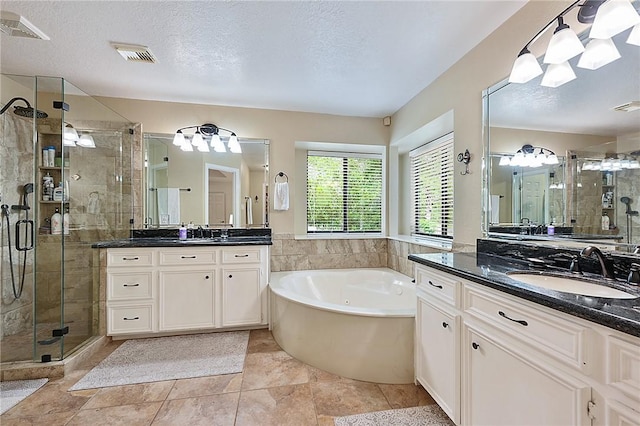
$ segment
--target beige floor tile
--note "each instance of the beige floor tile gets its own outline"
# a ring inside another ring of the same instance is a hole
[[[325,371],[311,366],[310,365],[306,365],[308,371],[309,377],[309,382],[323,382],[334,381],[343,379],[341,376],[331,373]]]
[[[250,334],[247,351],[248,354],[252,353],[269,352],[276,352],[282,350],[278,344],[275,341],[269,329],[259,329],[257,330],[252,330]]]
[[[285,426],[316,425],[315,411],[310,389],[308,383],[303,385],[287,386],[241,392],[236,421],[236,426],[251,426],[255,425],[266,426]]]
[[[125,405],[134,405],[152,402],[164,401],[171,390],[175,381],[158,382],[103,388],[84,405],[81,409],[92,409],[116,406]]]
[[[79,411],[66,426],[85,426],[89,425],[94,426],[120,426],[118,425],[128,426],[149,425],[162,405],[161,401],[143,404],[131,405],[125,405],[85,410]]]
[[[349,380],[340,380],[342,381],[324,382],[314,382],[310,383],[317,415],[332,416],[342,416],[390,409],[390,405],[384,395],[376,384]]]
[[[273,352],[248,354],[245,360],[244,376],[242,386],[242,390],[249,390],[306,383],[309,381],[308,371],[305,365],[299,361],[293,358],[283,351]]]
[[[189,398],[165,401],[165,402],[154,420],[153,425],[185,425],[194,426],[198,425],[217,426],[233,426],[236,416],[239,393],[229,393],[193,398]]]
[[[318,426],[335,426],[334,418],[331,416],[319,415],[317,416]]]
[[[90,396],[78,395],[68,392],[61,386],[49,383],[19,403],[4,415],[8,417],[22,417],[65,412],[74,412],[79,410],[90,398]]]
[[[383,384],[378,384],[381,390],[387,399],[392,408],[404,408],[422,406],[435,404],[435,402],[431,396],[426,392],[422,386],[410,384],[397,385]]]
[[[0,416],[0,425],[5,426],[25,426],[29,425],[40,426],[48,426],[65,425],[76,413],[76,411],[71,411],[69,412],[64,412],[41,415],[22,417],[10,417]]]
[[[204,377],[177,380],[171,390],[167,399],[175,399],[188,398],[234,392],[239,392],[242,382],[242,373],[232,374]]]

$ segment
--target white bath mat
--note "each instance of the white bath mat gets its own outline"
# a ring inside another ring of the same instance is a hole
[[[88,373],[69,390],[75,390],[133,384],[235,373],[242,372],[250,331],[239,331],[167,337],[128,340]]]
[[[456,426],[437,404],[432,405],[400,409],[382,411],[339,417],[334,418],[334,422],[336,426],[436,426]]]
[[[4,413],[32,394],[45,384],[48,380],[46,377],[41,379],[10,381],[6,381],[0,382],[0,414]]]

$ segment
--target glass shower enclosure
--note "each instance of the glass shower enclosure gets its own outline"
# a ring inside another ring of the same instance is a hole
[[[21,361],[44,362],[61,360],[93,338],[102,334],[101,313],[103,299],[99,293],[99,256],[90,245],[99,240],[128,237],[133,214],[132,189],[132,158],[133,141],[139,128],[62,78],[22,76],[3,74],[0,78],[0,101],[3,111],[0,117],[0,200],[2,225],[0,229],[0,276],[1,292],[0,315],[0,350],[2,364]]]

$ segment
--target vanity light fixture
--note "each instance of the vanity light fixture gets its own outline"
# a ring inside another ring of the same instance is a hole
[[[242,151],[236,135],[233,131],[219,127],[214,124],[208,123],[197,126],[188,126],[178,129],[174,135],[173,144],[180,147],[184,151],[193,151],[194,146],[201,152],[210,152],[209,145],[213,148],[215,152],[226,152],[226,149],[219,134],[220,129],[230,134],[227,144],[229,149],[233,153],[241,153]],[[189,129],[196,129],[190,142],[182,131]]]
[[[92,136],[86,133],[85,133],[80,136],[78,141],[76,142],[77,146],[88,148],[94,148],[96,147],[95,142]]]
[[[506,155],[502,155],[498,164],[502,166],[527,167],[539,167],[545,165],[552,165],[559,164],[559,160],[554,152],[546,148],[533,146],[529,144],[525,144],[522,148],[517,151],[513,157]]]
[[[619,58],[621,56],[610,38],[634,26],[627,40],[629,44],[640,45],[640,16],[629,0],[577,0],[564,10],[539,31],[524,47],[520,52],[513,66],[509,79],[509,83],[525,83],[542,74],[542,69],[536,58],[529,52],[529,47],[558,22],[547,48],[543,61],[548,67],[540,85],[550,87],[558,87],[576,78],[568,60],[582,53],[578,66],[587,69],[594,70]],[[578,8],[577,18],[580,23],[592,25],[589,35],[590,40],[585,48],[576,34],[564,21],[565,15],[574,8]]]

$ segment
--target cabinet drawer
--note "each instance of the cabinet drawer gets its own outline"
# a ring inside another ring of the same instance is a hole
[[[249,263],[259,263],[261,260],[261,250],[258,248],[242,248],[237,249],[224,249],[222,253],[222,263],[226,264]]]
[[[524,304],[467,284],[464,293],[464,308],[466,312],[482,320],[511,335],[522,342],[535,348],[581,371],[587,370],[589,366],[587,350],[588,338],[588,329],[580,324],[568,320],[559,316],[529,307]]]
[[[609,336],[607,340],[607,370],[606,377],[607,383],[616,388],[634,400],[640,401],[640,339],[631,337],[619,338],[615,336]]]
[[[195,250],[187,248],[174,250],[163,250],[159,252],[159,265],[172,265],[176,266],[185,265],[201,265],[205,264],[209,265],[216,264],[217,251],[213,250]]]
[[[147,271],[145,272],[121,272],[123,273],[112,272],[108,273],[108,294],[107,296],[108,300],[124,300],[137,299],[152,298],[152,280],[153,272]]]
[[[140,304],[142,305],[119,306],[111,306],[107,308],[108,314],[108,335],[119,334],[124,334],[145,332],[149,332],[153,331],[153,305],[149,304]]]
[[[416,269],[416,281],[417,289],[432,295],[445,302],[453,306],[457,306],[458,297],[457,296],[459,291],[460,283],[455,277],[449,276],[435,272],[432,270],[417,266]]]
[[[154,252],[151,250],[108,250],[107,255],[107,265],[109,268],[114,267],[153,266],[153,256]]]

